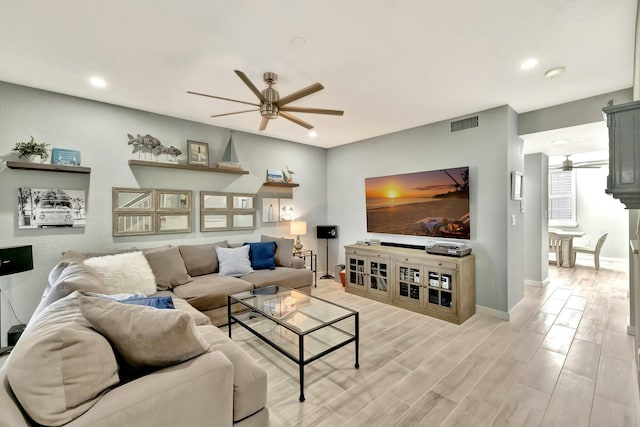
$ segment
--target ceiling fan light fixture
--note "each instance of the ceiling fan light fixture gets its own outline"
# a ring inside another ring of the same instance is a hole
[[[274,119],[278,117],[279,113],[279,109],[277,105],[270,103],[262,103],[260,107],[260,112],[262,117],[265,117],[269,119]]]
[[[317,132],[313,130],[312,130],[308,132],[308,136],[312,138],[318,137],[317,136]]]

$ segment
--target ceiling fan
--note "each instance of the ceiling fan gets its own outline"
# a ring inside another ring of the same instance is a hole
[[[260,131],[265,130],[269,121],[280,116],[297,124],[308,129],[313,129],[314,126],[289,113],[292,112],[320,114],[342,116],[344,111],[335,110],[289,106],[290,103],[304,97],[324,89],[321,83],[316,83],[281,98],[278,92],[272,86],[277,83],[277,74],[272,72],[264,72],[263,79],[268,86],[260,92],[256,87],[242,71],[238,70],[233,70],[256,96],[259,100],[259,103],[254,103],[201,93],[189,91],[186,93],[202,96],[235,102],[254,106],[259,108],[214,115],[209,117],[218,117],[256,111],[260,111],[262,118],[259,128]]]
[[[604,165],[608,165],[610,163],[606,160],[592,161],[587,161],[574,164],[572,160],[570,159],[570,155],[565,155],[565,160],[563,160],[562,164],[551,168],[556,169],[561,169],[564,171],[570,171],[575,168],[598,168]]]

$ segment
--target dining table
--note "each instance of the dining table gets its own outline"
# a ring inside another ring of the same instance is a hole
[[[549,229],[548,231],[556,234],[561,241],[561,258],[562,260],[561,267],[568,268],[573,267],[573,258],[572,254],[573,250],[573,239],[576,237],[583,237],[586,233],[582,231],[566,231],[559,229]]]

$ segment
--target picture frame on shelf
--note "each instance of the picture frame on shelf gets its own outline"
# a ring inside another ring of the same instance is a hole
[[[80,151],[76,150],[65,149],[57,148],[53,148],[51,158],[51,164],[55,165],[74,166],[81,166],[81,155]]]
[[[187,142],[188,146],[187,149],[188,153],[188,157],[187,157],[189,165],[202,166],[209,167],[209,147],[208,143],[189,140]]]
[[[266,182],[271,182],[284,183],[285,181],[284,175],[282,170],[278,169],[268,169],[267,172],[266,178]]]

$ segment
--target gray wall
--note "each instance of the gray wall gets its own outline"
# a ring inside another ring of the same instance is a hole
[[[518,118],[518,131],[519,135],[524,135],[532,133],[591,123],[603,120],[602,109],[606,105],[609,100],[614,100],[614,104],[620,104],[632,101],[632,89],[629,88],[580,100],[528,112],[520,114]]]
[[[469,165],[470,169],[471,237],[470,243],[476,256],[476,304],[503,314],[509,310],[508,293],[513,290],[517,298],[523,286],[522,275],[515,270],[511,270],[511,282],[507,279],[508,262],[524,263],[522,259],[507,259],[512,241],[522,241],[517,232],[508,239],[510,214],[515,208],[509,200],[510,190],[510,169],[516,155],[511,153],[510,145],[515,143],[515,114],[507,105],[479,113],[479,128],[450,134],[449,120],[374,138],[330,149],[327,158],[328,221],[340,226],[339,238],[332,242],[332,258],[344,262],[344,245],[368,238],[377,238],[385,241],[424,245],[429,238],[424,237],[366,233],[366,222],[364,178],[369,177],[423,171]]]
[[[524,173],[524,167],[523,140],[518,137],[517,116],[514,110],[508,107],[507,112],[508,163],[507,178],[507,190],[508,228],[508,252],[507,264],[508,270],[507,285],[508,289],[507,298],[507,311],[510,310],[524,298],[524,232],[525,226],[523,209],[520,201],[511,200],[511,172],[516,171]]]
[[[305,145],[238,132],[233,135],[239,159],[250,174],[237,175],[140,167],[130,168],[127,160],[138,157],[127,144],[127,133],[151,134],[167,145],[174,145],[186,152],[187,139],[209,143],[211,162],[221,159],[230,131],[221,128],[0,82],[0,154],[6,159],[16,142],[28,140],[30,135],[55,147],[81,150],[82,165],[93,168],[91,175],[13,170],[3,166],[0,172],[0,247],[31,244],[34,249],[34,271],[0,277],[0,288],[11,301],[20,320],[27,322],[38,303],[46,283],[48,273],[65,249],[88,250],[156,246],[162,244],[190,244],[212,242],[227,239],[233,243],[259,239],[261,233],[279,236],[290,236],[288,223],[262,224],[259,218],[257,231],[199,233],[199,190],[257,193],[260,207],[260,196],[293,197],[293,203],[300,218],[308,221],[309,235],[301,237],[305,247],[316,250],[315,225],[326,223],[326,150]],[[193,233],[112,238],[111,202],[111,187],[131,187],[194,190]],[[20,187],[78,189],[87,191],[87,224],[85,229],[61,229],[21,230],[17,228],[16,190]],[[267,168],[283,168],[286,163],[296,172],[295,179],[301,187],[275,193],[262,186]],[[4,343],[7,329],[17,322],[10,313],[6,301],[2,301],[2,338]]]
[[[528,280],[534,285],[541,285],[548,277],[548,156],[542,153],[524,155],[525,178],[524,182],[525,234],[525,284]]]

